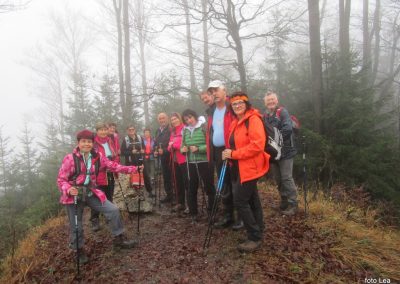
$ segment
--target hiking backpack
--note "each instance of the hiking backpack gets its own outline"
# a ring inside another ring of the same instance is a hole
[[[73,181],[76,183],[77,176],[78,177],[81,173],[81,167],[80,158],[74,153],[73,152],[74,168],[74,175],[69,179]],[[95,162],[95,173],[96,177],[98,176],[100,165],[100,158],[97,158]]]

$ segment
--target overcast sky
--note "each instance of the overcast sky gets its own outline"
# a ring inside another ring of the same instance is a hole
[[[30,69],[24,65],[24,60],[28,56],[29,52],[49,36],[51,28],[49,25],[49,15],[52,11],[56,11],[65,8],[66,1],[71,8],[86,11],[86,12],[93,8],[93,1],[85,0],[32,0],[26,8],[27,9],[0,14],[0,36],[1,40],[0,49],[0,90],[1,94],[0,113],[0,125],[3,125],[3,133],[9,136],[16,136],[20,135],[23,125],[25,119],[31,123],[36,127],[42,126],[40,122],[40,115],[38,115],[40,104],[34,89],[35,83]]]

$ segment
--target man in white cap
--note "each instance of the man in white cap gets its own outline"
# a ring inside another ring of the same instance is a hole
[[[208,124],[206,136],[207,150],[208,161],[212,164],[216,166],[218,178],[219,177],[223,163],[222,158],[222,152],[228,144],[229,128],[231,123],[234,118],[232,114],[227,110],[228,101],[226,89],[224,83],[218,79],[209,83],[207,91],[213,97],[214,103],[210,105],[206,112],[208,117]],[[216,228],[225,228],[233,224],[232,229],[237,230],[243,227],[243,223],[236,218],[237,222],[235,223],[234,209],[233,204],[232,186],[230,176],[229,168],[227,168],[225,175],[222,196],[222,200],[224,207],[224,218],[215,224]]]

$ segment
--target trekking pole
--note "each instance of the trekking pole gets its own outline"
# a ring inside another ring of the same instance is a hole
[[[80,267],[79,254],[80,256],[79,247],[79,242],[78,223],[78,197],[76,194],[74,197],[74,205],[75,213],[74,217],[75,221],[75,228],[76,246],[76,254],[77,276],[79,279],[80,275]]]
[[[305,136],[301,137],[303,138],[303,178],[304,204],[304,208],[305,216],[307,219],[308,215],[308,210],[307,191],[307,184],[306,165],[306,138]]]
[[[200,175],[199,168],[197,162],[196,155],[197,154],[193,153],[194,161],[198,178],[200,185],[200,186],[202,190],[202,198],[203,196],[202,205],[202,212],[204,215],[204,205],[206,205],[206,209],[208,209],[209,205],[206,200],[205,197],[205,189],[204,182]]]
[[[140,235],[140,221],[141,199],[141,181],[140,168],[138,167],[139,178],[138,193],[138,213],[137,228],[137,232],[138,238]]]
[[[158,195],[158,200],[159,210],[161,207],[161,201],[160,203],[161,197],[161,173],[162,175],[161,168],[161,162],[160,153],[159,155],[158,151],[161,147],[161,143],[160,142],[157,151],[157,162],[158,166],[157,177]]]
[[[222,187],[224,183],[224,179],[227,166],[227,160],[225,160],[221,169],[220,175],[217,186],[216,194],[212,208],[211,212],[208,226],[205,238],[203,245],[203,251],[205,251],[209,246],[212,234],[213,227],[218,207],[218,203],[221,196]]]

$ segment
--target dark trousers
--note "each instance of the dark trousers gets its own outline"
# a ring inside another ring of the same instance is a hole
[[[167,196],[172,196],[171,176],[170,153],[166,153],[161,156],[161,164],[162,172],[164,183],[164,189]]]
[[[262,240],[263,233],[264,229],[263,212],[257,188],[257,179],[246,182],[242,184],[240,182],[240,178],[235,179],[232,183],[233,187],[233,196],[235,208],[237,209],[240,217],[241,217],[247,232],[247,236],[249,240],[256,241]]]
[[[234,219],[233,212],[234,207],[233,202],[232,185],[229,166],[227,166],[225,174],[224,181],[221,193],[222,201],[224,208],[224,215],[229,219]],[[219,179],[223,163],[222,158],[222,151],[226,148],[224,147],[214,147],[214,162],[216,167],[218,179]]]
[[[108,200],[111,202],[113,202],[113,198],[115,185],[115,181],[113,173],[108,172],[107,175],[107,177],[108,185],[99,185],[97,188],[104,192],[106,196],[107,200]],[[96,220],[98,220],[99,216],[99,212],[95,210],[92,209],[91,211],[91,215],[90,219],[91,221]]]
[[[154,180],[154,169],[155,165],[154,164],[154,160],[146,159],[144,161],[144,168],[143,172],[144,180],[144,184],[147,192],[152,192],[152,180]]]
[[[185,164],[180,165],[176,162],[174,162],[173,165],[173,170],[172,168],[173,173],[174,189],[176,201],[177,204],[180,204],[185,207],[186,192],[187,184],[185,171],[186,169]]]
[[[197,164],[197,169],[195,163],[189,163],[189,174],[190,182],[188,196],[188,201],[189,211],[190,215],[197,215],[198,211],[197,192],[198,192],[199,182],[203,182],[202,183],[204,187],[204,191],[208,197],[208,206],[207,211],[211,212],[214,201],[216,191],[215,190],[213,179],[213,173],[212,169],[207,162],[201,162]],[[187,172],[187,166],[186,169]]]

